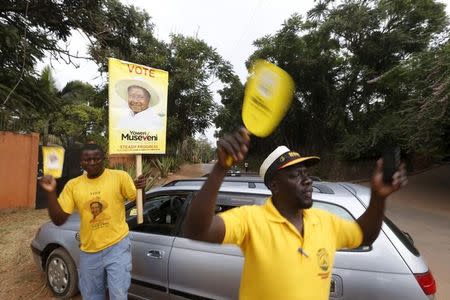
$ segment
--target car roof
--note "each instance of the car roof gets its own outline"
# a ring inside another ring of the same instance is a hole
[[[244,177],[230,178],[226,177],[222,183],[217,200],[217,204],[235,206],[256,204],[260,205],[264,204],[267,198],[271,196],[271,192],[264,184],[261,178],[257,177]],[[325,202],[339,206],[349,211],[355,218],[359,217],[367,206],[361,199],[361,194],[368,193],[367,200],[370,196],[370,191],[365,191],[363,186],[361,190],[356,186],[347,186],[345,183],[320,181],[318,182],[313,182],[313,202]],[[170,182],[163,186],[152,189],[146,193],[147,196],[152,195],[156,196],[158,195],[182,193],[190,193],[199,191],[207,178],[196,178],[177,180]]]
[[[225,177],[222,183],[220,190],[222,192],[229,192],[253,194],[264,195],[270,196],[270,190],[265,186],[262,178],[258,176],[242,176],[240,177]],[[317,193],[327,195],[334,195],[340,197],[360,196],[368,193],[365,187],[361,187],[357,185],[347,184],[337,182],[313,181],[313,193]],[[197,177],[199,178],[181,179],[175,180],[168,183],[161,187],[151,189],[148,193],[167,191],[169,190],[176,191],[195,191],[199,190],[207,178],[203,177]]]

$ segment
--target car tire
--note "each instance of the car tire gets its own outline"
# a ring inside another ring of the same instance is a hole
[[[77,268],[73,260],[66,250],[61,248],[57,248],[50,253],[46,262],[46,272],[47,285],[52,291],[56,297],[66,299],[72,297],[78,293],[78,279]]]

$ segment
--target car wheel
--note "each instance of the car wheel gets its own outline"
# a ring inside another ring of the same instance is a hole
[[[69,298],[73,296],[78,293],[78,277],[76,265],[70,255],[63,248],[58,248],[51,252],[47,260],[46,265],[46,272],[47,284],[55,295],[60,298]]]

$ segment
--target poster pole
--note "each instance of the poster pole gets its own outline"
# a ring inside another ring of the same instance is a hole
[[[137,192],[136,200],[137,214],[137,223],[142,225],[143,221],[143,196],[142,189],[138,189]],[[136,158],[136,178],[140,176],[142,173],[142,155],[137,153]]]

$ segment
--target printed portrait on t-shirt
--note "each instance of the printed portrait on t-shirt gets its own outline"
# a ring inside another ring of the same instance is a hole
[[[103,227],[109,224],[110,217],[107,211],[108,204],[99,197],[96,197],[87,202],[89,211],[90,210],[92,217],[90,221],[93,230],[94,229],[102,227]]]

